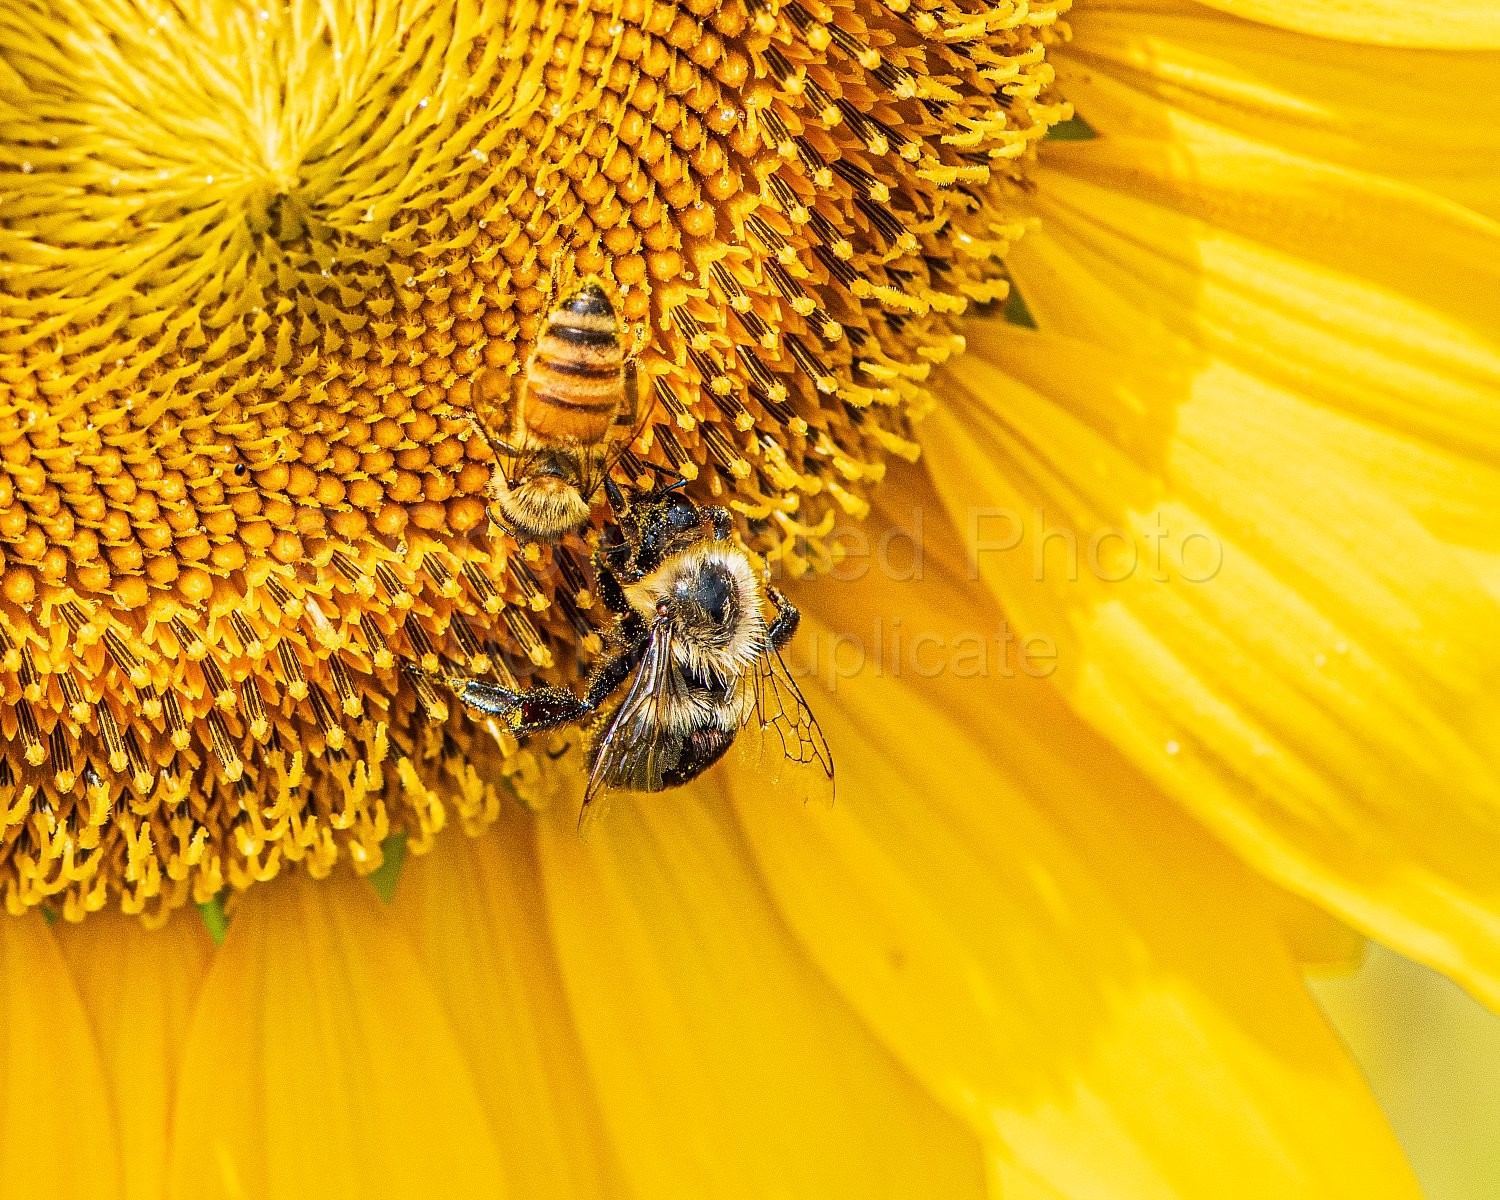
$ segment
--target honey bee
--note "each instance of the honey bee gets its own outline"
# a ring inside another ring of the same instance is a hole
[[[634,353],[627,353],[620,320],[600,280],[591,275],[569,290],[549,313],[518,387],[512,389],[500,371],[484,371],[476,382],[482,398],[493,403],[496,393],[509,393],[508,428],[503,438],[494,436],[481,424],[480,428],[499,457],[488,488],[493,514],[498,510],[500,526],[524,540],[551,542],[586,523],[594,498],[611,465],[607,452],[621,428],[633,425],[636,407]]]
[[[588,777],[580,823],[599,792],[613,789],[658,792],[688,783],[721,759],[743,729],[757,721],[762,741],[786,761],[819,768],[830,792],[835,769],[830,747],[780,654],[797,631],[801,614],[778,590],[762,583],[745,551],[731,540],[731,520],[724,508],[696,506],[679,492],[681,481],[627,503],[612,480],[603,484],[617,522],[595,556],[599,594],[616,615],[612,652],[591,672],[584,697],[550,685],[520,692],[477,679],[450,680],[459,699],[476,714],[501,717],[518,737],[594,718]],[[609,710],[610,700],[628,679],[632,682],[623,700]],[[774,731],[780,747],[767,739]]]

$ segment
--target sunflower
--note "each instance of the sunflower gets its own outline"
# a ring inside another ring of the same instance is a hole
[[[186,4],[29,0],[0,11],[0,381],[0,884],[5,894],[0,1169],[16,1191],[101,1196],[499,1195],[1406,1197],[1416,1186],[1359,1075],[1305,994],[1300,967],[1351,958],[1365,933],[1500,1000],[1495,697],[1500,381],[1497,23],[1486,7],[901,0]],[[577,732],[519,741],[454,704],[442,677],[568,684],[597,659],[605,616],[589,580],[590,535],[525,546],[486,519],[495,395],[517,386],[561,271],[599,276],[640,341],[645,420],[615,469],[623,485],[677,473],[698,502],[722,504],[807,615],[790,655],[840,763],[837,804],[805,807],[748,764],[647,802],[621,799],[581,841]]]

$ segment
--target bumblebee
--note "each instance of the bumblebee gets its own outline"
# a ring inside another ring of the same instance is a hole
[[[584,696],[548,685],[520,693],[476,678],[451,681],[458,698],[476,714],[501,717],[518,737],[591,718],[594,730],[583,814],[601,791],[619,789],[657,793],[689,782],[722,758],[742,729],[756,720],[763,739],[774,730],[783,759],[820,768],[831,791],[835,765],[825,737],[779,654],[799,628],[800,612],[776,589],[763,584],[744,550],[731,540],[731,519],[724,508],[696,506],[679,491],[681,480],[628,503],[613,481],[603,483],[615,520],[596,556],[599,595],[616,615],[612,652],[591,673]],[[629,680],[625,698],[611,707],[613,696]],[[768,622],[766,600],[775,610]]]
[[[501,370],[483,371],[475,383],[481,400],[505,412],[505,435],[496,437],[480,422],[480,428],[499,457],[489,485],[489,498],[503,528],[525,540],[552,542],[589,520],[593,499],[609,469],[608,450],[622,427],[634,425],[636,403],[633,354],[627,354],[620,321],[600,279],[590,276],[569,291],[550,312],[518,386],[513,389]]]

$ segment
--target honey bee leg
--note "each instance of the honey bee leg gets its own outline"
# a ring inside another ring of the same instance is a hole
[[[544,287],[544,311],[550,311],[555,302],[555,298],[562,293],[564,261],[563,256],[561,252],[553,257],[549,266]]]
[[[777,589],[768,586],[767,592],[777,607],[777,613],[767,630],[767,637],[772,646],[778,651],[786,646],[795,635],[800,624],[800,611]]]
[[[491,505],[486,507],[486,512],[491,528],[491,537],[495,529],[508,536],[519,545],[523,544],[525,540],[495,515],[499,506]]]
[[[632,429],[636,427],[640,410],[639,373],[636,364],[634,353],[625,360],[623,378],[624,403],[621,412],[615,417],[615,424],[620,424]]]
[[[636,361],[650,343],[650,330],[649,325],[643,322],[634,326],[632,333],[632,346],[626,357],[626,363],[632,363]]]

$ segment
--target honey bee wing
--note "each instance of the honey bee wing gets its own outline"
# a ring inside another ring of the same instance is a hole
[[[754,701],[752,720],[758,723],[762,770],[769,770],[773,781],[780,778],[779,764],[763,762],[766,751],[780,755],[781,761],[819,769],[827,787],[819,784],[815,776],[806,780],[808,785],[831,802],[833,798],[834,762],[831,749],[821,728],[780,654],[773,646],[768,645],[759,658],[751,678]]]
[[[664,624],[653,628],[630,690],[598,740],[586,789],[580,823],[600,791],[613,788],[649,791],[661,790],[663,772],[671,765],[667,758],[678,735],[669,729],[663,719],[663,698],[672,686],[671,634]]]
[[[473,392],[473,405],[467,418],[490,448],[506,482],[512,485],[534,473],[535,465],[546,449],[528,435],[521,414],[521,394],[526,388],[526,381],[508,378],[499,368],[487,368],[477,377]]]
[[[580,489],[585,496],[592,497],[624,456],[644,433],[654,414],[654,401],[641,397],[639,374],[634,361],[626,361],[622,404],[614,419],[607,442],[606,450],[598,456]]]
[[[486,367],[477,374],[471,387],[470,417],[493,447],[497,438],[508,440],[515,436],[518,429],[523,427],[520,417],[525,380],[521,378],[509,375],[502,367]]]

